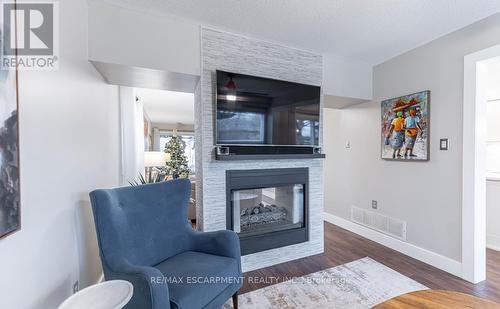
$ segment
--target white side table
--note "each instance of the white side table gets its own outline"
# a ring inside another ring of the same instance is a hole
[[[130,282],[122,280],[110,280],[112,281],[107,281],[94,285],[88,287],[79,291],[64,301],[57,309],[121,309],[129,302],[133,294],[133,286]]]

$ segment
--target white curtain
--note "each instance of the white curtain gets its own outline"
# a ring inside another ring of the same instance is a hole
[[[120,100],[121,148],[122,152],[121,163],[121,170],[120,181],[122,185],[128,185],[129,181],[136,179],[139,173],[144,174],[144,119],[142,102],[136,100],[134,89],[130,87],[120,87]]]

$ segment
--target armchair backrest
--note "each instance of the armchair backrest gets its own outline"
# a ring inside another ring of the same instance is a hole
[[[179,179],[160,183],[103,190],[96,190],[90,193],[95,225],[100,249],[101,258],[105,272],[112,271],[113,266],[124,261],[135,265],[152,266],[172,256],[187,250],[189,245],[187,231],[188,227],[187,210],[191,188],[189,179]]]

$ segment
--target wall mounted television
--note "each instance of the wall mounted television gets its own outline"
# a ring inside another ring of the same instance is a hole
[[[228,72],[217,70],[217,79],[216,114],[216,146],[293,146],[312,147],[319,146],[320,108],[320,87],[315,86]]]

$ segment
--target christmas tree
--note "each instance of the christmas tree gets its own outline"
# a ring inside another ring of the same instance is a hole
[[[184,155],[185,143],[177,136],[173,136],[167,144],[166,144],[164,152],[170,154],[170,160],[166,162],[166,169],[167,175],[171,175],[174,180],[180,177],[188,178],[190,171],[188,165],[188,158]]]

